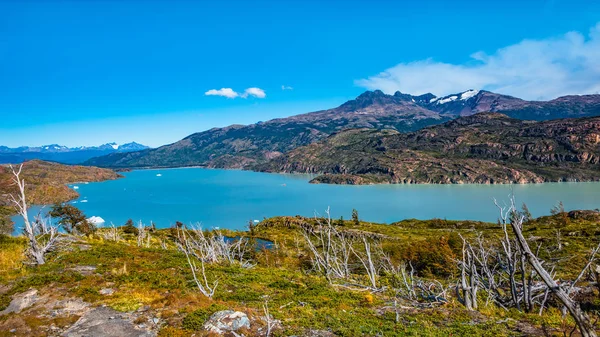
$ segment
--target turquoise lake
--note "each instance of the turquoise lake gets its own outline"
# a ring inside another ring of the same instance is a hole
[[[357,209],[361,220],[388,223],[409,218],[425,219],[436,218],[496,221],[499,213],[493,203],[493,198],[503,201],[507,201],[512,189],[519,204],[525,202],[534,216],[546,215],[558,201],[563,201],[566,209],[591,209],[600,208],[600,183],[558,183],[523,185],[379,185],[361,186],[309,184],[310,176],[304,175],[269,174],[235,170],[218,170],[195,168],[144,170],[125,172],[122,179],[97,183],[84,183],[72,185],[82,196],[72,203],[85,212],[88,217],[99,216],[108,224],[123,225],[129,218],[149,224],[152,220],[159,228],[169,227],[176,221],[187,223],[199,223],[205,228],[215,227],[237,229],[244,229],[249,220],[260,220],[266,217],[281,215],[295,215],[312,216],[316,213],[321,214],[330,206],[333,217],[349,219],[353,208]]]

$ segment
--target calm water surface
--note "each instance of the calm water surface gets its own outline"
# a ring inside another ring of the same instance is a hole
[[[316,213],[323,214],[329,205],[333,217],[343,217],[349,220],[353,208],[357,209],[362,220],[388,223],[409,218],[427,219],[436,218],[496,221],[498,212],[493,203],[493,197],[505,202],[511,192],[511,186],[505,185],[381,185],[363,186],[319,185],[309,184],[310,177],[306,175],[269,174],[234,170],[215,170],[195,168],[178,169],[142,170],[123,173],[127,178],[106,182],[70,185],[82,195],[74,204],[85,212],[88,217],[100,216],[109,224],[122,225],[130,218],[148,223],[152,221],[160,228],[171,226],[174,222],[199,223],[205,228],[218,227],[222,228],[243,229],[249,221],[280,215],[296,215],[311,216]],[[566,209],[591,209],[600,208],[600,183],[552,183],[529,185],[512,185],[518,204],[525,202],[534,216],[547,215],[551,207],[562,200]]]

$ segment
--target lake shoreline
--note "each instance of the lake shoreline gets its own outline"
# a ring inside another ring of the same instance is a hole
[[[494,198],[501,202],[514,192],[519,204],[526,203],[535,216],[547,215],[553,206],[562,200],[568,210],[581,209],[594,209],[600,206],[594,200],[600,200],[600,184],[596,182],[567,182],[519,185],[435,184],[336,185],[328,184],[308,184],[311,175],[282,173],[272,174],[242,170],[196,168],[177,168],[137,170],[124,173],[125,178],[79,185],[80,198],[76,199],[76,204],[88,217],[99,216],[109,224],[121,225],[129,219],[155,222],[158,228],[170,227],[176,220],[187,224],[200,223],[205,228],[218,227],[232,229],[243,229],[248,222],[276,216],[308,216],[323,215],[329,206],[334,219],[350,218],[353,209],[357,209],[362,220],[378,223],[391,223],[411,218],[425,220],[435,218],[454,220],[468,220],[492,222],[497,220],[497,210],[493,203]]]

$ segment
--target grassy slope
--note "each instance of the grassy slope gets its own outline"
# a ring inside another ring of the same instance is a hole
[[[118,243],[105,241],[98,236],[85,239],[72,249],[50,259],[50,263],[39,268],[24,267],[20,264],[23,239],[4,238],[0,240],[0,280],[3,306],[7,304],[10,296],[32,287],[39,289],[41,294],[61,298],[81,298],[96,305],[104,304],[121,311],[131,311],[147,305],[149,314],[159,317],[163,323],[161,336],[190,336],[198,329],[209,314],[226,307],[247,312],[252,320],[262,315],[263,296],[268,295],[272,315],[282,322],[283,329],[275,332],[276,337],[304,333],[307,328],[329,330],[339,336],[381,335],[390,336],[434,336],[465,335],[480,336],[521,335],[526,331],[541,332],[542,327],[555,333],[571,327],[569,320],[563,322],[558,311],[551,308],[544,316],[521,313],[514,310],[505,311],[491,306],[483,308],[480,313],[467,312],[452,295],[449,303],[435,309],[403,309],[400,323],[396,324],[389,306],[389,293],[372,294],[330,286],[324,278],[307,269],[308,253],[299,237],[298,223],[313,220],[294,217],[280,217],[266,220],[255,229],[254,236],[278,243],[275,251],[257,251],[253,257],[258,266],[250,270],[237,267],[213,265],[207,267],[211,278],[220,281],[214,300],[205,299],[195,288],[184,257],[170,244],[167,250],[160,249],[159,241],[169,240],[170,230],[154,232],[150,248],[138,248],[133,237],[123,234],[125,240]],[[466,221],[429,220],[408,220],[388,225],[362,223],[357,226],[348,220],[343,223],[343,230],[384,234],[383,248],[395,258],[424,263],[420,268],[421,276],[428,277],[445,272],[455,273],[452,261],[460,248],[457,232],[471,238],[481,232],[487,239],[499,236],[499,228],[496,224]],[[598,217],[596,213],[590,218],[566,218],[558,216],[540,218],[526,225],[526,236],[537,242],[544,242],[544,250],[553,247],[556,228],[560,228],[564,235],[564,249],[555,255],[559,260],[558,277],[573,277],[583,265],[585,254],[599,235]],[[35,310],[20,314],[0,317],[0,337],[18,320],[31,330],[30,336],[45,335],[44,325],[73,323],[78,317],[67,318],[40,316]],[[96,266],[96,272],[86,277],[71,270],[83,265]],[[115,289],[114,295],[101,295],[98,290],[109,287]],[[260,326],[255,325],[251,334]],[[444,282],[444,277],[435,276]]]

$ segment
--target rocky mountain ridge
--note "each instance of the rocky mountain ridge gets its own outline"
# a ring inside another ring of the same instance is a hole
[[[510,117],[527,120],[546,120],[559,118],[593,116],[600,115],[600,95],[568,96],[545,102],[527,101],[517,98],[481,90],[471,90],[439,98],[432,94],[412,95],[397,92],[391,96],[377,90],[366,92],[336,108],[303,114],[247,125],[233,125],[222,128],[215,128],[193,134],[175,143],[157,148],[127,153],[114,153],[87,161],[86,165],[116,168],[136,168],[198,166],[216,168],[244,168],[269,161],[299,147],[320,141],[333,134],[344,130],[365,128],[379,130],[389,129],[404,133],[418,130],[428,126],[440,124],[459,117],[487,111],[503,113]]]
[[[252,169],[269,172],[289,172],[325,174],[314,179],[314,183],[365,184],[376,183],[535,183],[557,181],[595,181],[600,179],[600,117],[568,119],[536,122],[518,120],[499,113],[479,113],[413,132],[403,134],[394,131],[350,130],[338,133],[321,142],[299,148],[266,163],[255,165]]]

